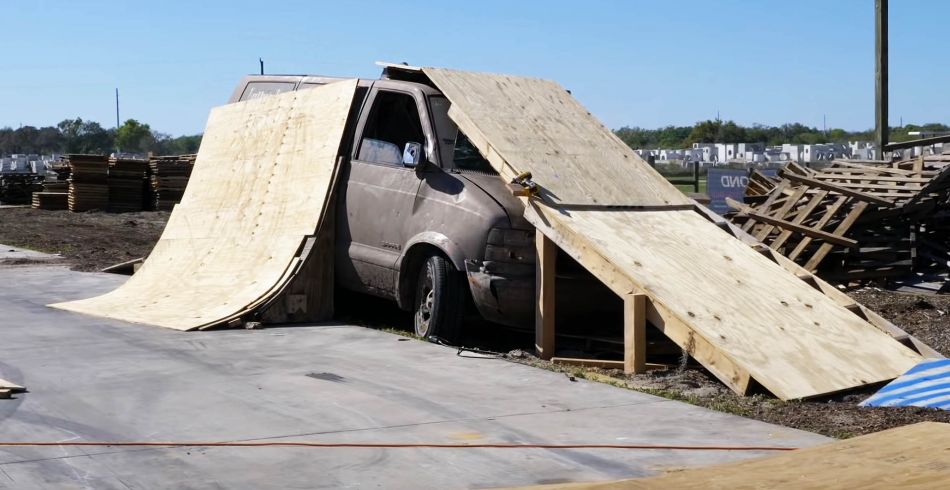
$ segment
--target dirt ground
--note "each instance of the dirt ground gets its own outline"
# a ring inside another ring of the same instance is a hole
[[[950,422],[950,412],[916,408],[863,408],[856,405],[876,391],[876,387],[818,400],[799,402],[783,402],[766,395],[741,397],[734,394],[700,366],[692,362],[682,362],[667,369],[640,375],[626,376],[621,371],[563,366],[540,360],[530,353],[534,339],[530,332],[516,331],[471,320],[466,329],[472,333],[462,342],[513,361],[565,373],[568,377],[590,379],[686,402],[721,411],[840,438],[850,437],[922,421]],[[34,210],[30,208],[0,208],[0,243],[63,255],[73,269],[83,271],[99,270],[107,266],[147,255],[158,238],[168,217],[168,212],[152,212],[116,214]],[[945,355],[950,355],[950,296],[929,296],[902,294],[875,288],[864,288],[849,293],[858,301],[866,305]],[[343,320],[411,336],[412,316],[386,301],[350,294],[340,294],[338,304],[338,316]],[[466,351],[460,351],[460,355],[471,355]]]
[[[27,207],[2,207],[0,211],[0,243],[44,252],[61,254],[72,269],[82,271],[96,271],[108,266],[147,255],[158,239],[169,216],[169,212],[106,213],[96,212],[74,213],[66,211],[50,211],[34,209]]]

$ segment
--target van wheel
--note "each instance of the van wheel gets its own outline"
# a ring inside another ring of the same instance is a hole
[[[464,278],[443,256],[433,255],[423,261],[417,276],[417,284],[415,296],[415,312],[414,319],[415,333],[422,338],[437,338],[453,344],[458,341],[461,328],[462,315],[464,310],[465,288]]]

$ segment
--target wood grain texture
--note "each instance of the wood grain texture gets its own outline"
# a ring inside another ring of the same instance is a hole
[[[924,422],[810,448],[796,450],[777,455],[715,466],[676,471],[655,477],[609,482],[580,483],[524,487],[539,490],[574,490],[709,489],[905,489],[933,489],[950,488],[950,424],[931,422]]]
[[[160,239],[140,270],[118,289],[99,297],[49,306],[73,311],[182,330],[212,327],[239,317],[272,297],[299,269],[302,246],[308,236],[314,236],[320,224],[335,173],[340,143],[357,81],[347,80],[310,90],[288,93],[219,107],[212,110],[191,178],[180,204],[176,206]]]
[[[710,366],[718,358],[711,353],[693,356],[734,389],[743,387],[740,376],[744,371],[780,399],[797,399],[817,396],[895,378],[921,360],[919,355],[815,289],[692,211],[564,211],[536,205],[525,215],[564,250],[584,250],[574,257],[607,285],[628,283],[649,296],[652,307],[667,309],[666,318],[681,322],[685,328],[663,332],[682,346],[698,351],[698,346],[715,351],[722,362],[731,363],[730,372],[722,370],[722,364]],[[657,318],[647,315],[654,326]]]
[[[688,199],[597,120],[559,84],[551,81],[503,75],[467,72],[436,68],[423,68],[425,73],[451,102],[450,116],[503,177],[509,180],[521,172],[530,171],[541,190],[541,195],[548,203],[563,205],[595,205],[660,207],[690,204]]]

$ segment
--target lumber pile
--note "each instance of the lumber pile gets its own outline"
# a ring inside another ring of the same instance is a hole
[[[778,178],[770,178],[756,172],[751,176],[744,203],[726,200],[736,212],[726,217],[765,244],[811,271],[831,280],[846,282],[904,277],[912,273],[945,274],[950,267],[950,202],[950,153],[894,162],[834,160],[831,165],[819,170],[806,169],[792,162],[780,170]]]
[[[108,172],[108,157],[101,155],[69,154],[68,158],[70,170],[68,197],[68,207],[70,211],[79,212],[93,210],[107,210],[109,199]]]
[[[50,210],[64,210],[68,209],[68,192],[44,192],[34,192],[32,195],[32,207],[37,209]]]
[[[126,159],[118,159],[114,158],[110,160],[108,181],[109,193],[109,211],[116,212],[131,212],[142,211],[144,202],[144,196],[146,181],[146,170],[148,166],[148,162],[144,160]]]
[[[161,156],[149,158],[148,173],[150,183],[149,192],[146,198],[149,209],[159,211],[169,211],[180,202],[194,166],[196,155],[180,155],[176,156]]]

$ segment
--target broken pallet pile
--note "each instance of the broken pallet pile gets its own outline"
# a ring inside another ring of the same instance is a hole
[[[190,177],[197,155],[180,155],[178,156],[160,156],[150,158],[148,172],[150,183],[148,201],[149,209],[160,211],[170,211],[180,202]]]
[[[144,195],[146,180],[146,170],[149,164],[146,160],[126,159],[118,159],[112,158],[110,164],[108,181],[109,191],[109,210],[115,212],[131,212],[142,211],[144,202]]]
[[[109,199],[108,172],[108,157],[101,155],[68,154],[70,172],[68,198],[68,207],[70,211],[79,212],[93,210],[107,210]]]
[[[779,178],[773,179],[756,172],[751,176],[744,203],[726,200],[736,212],[728,216],[731,221],[771,248],[813,272],[818,271],[824,277],[845,282],[906,276],[914,272],[947,272],[950,259],[950,234],[946,219],[950,210],[950,153],[894,162],[836,160],[823,169],[813,171],[791,162],[779,171]]]

